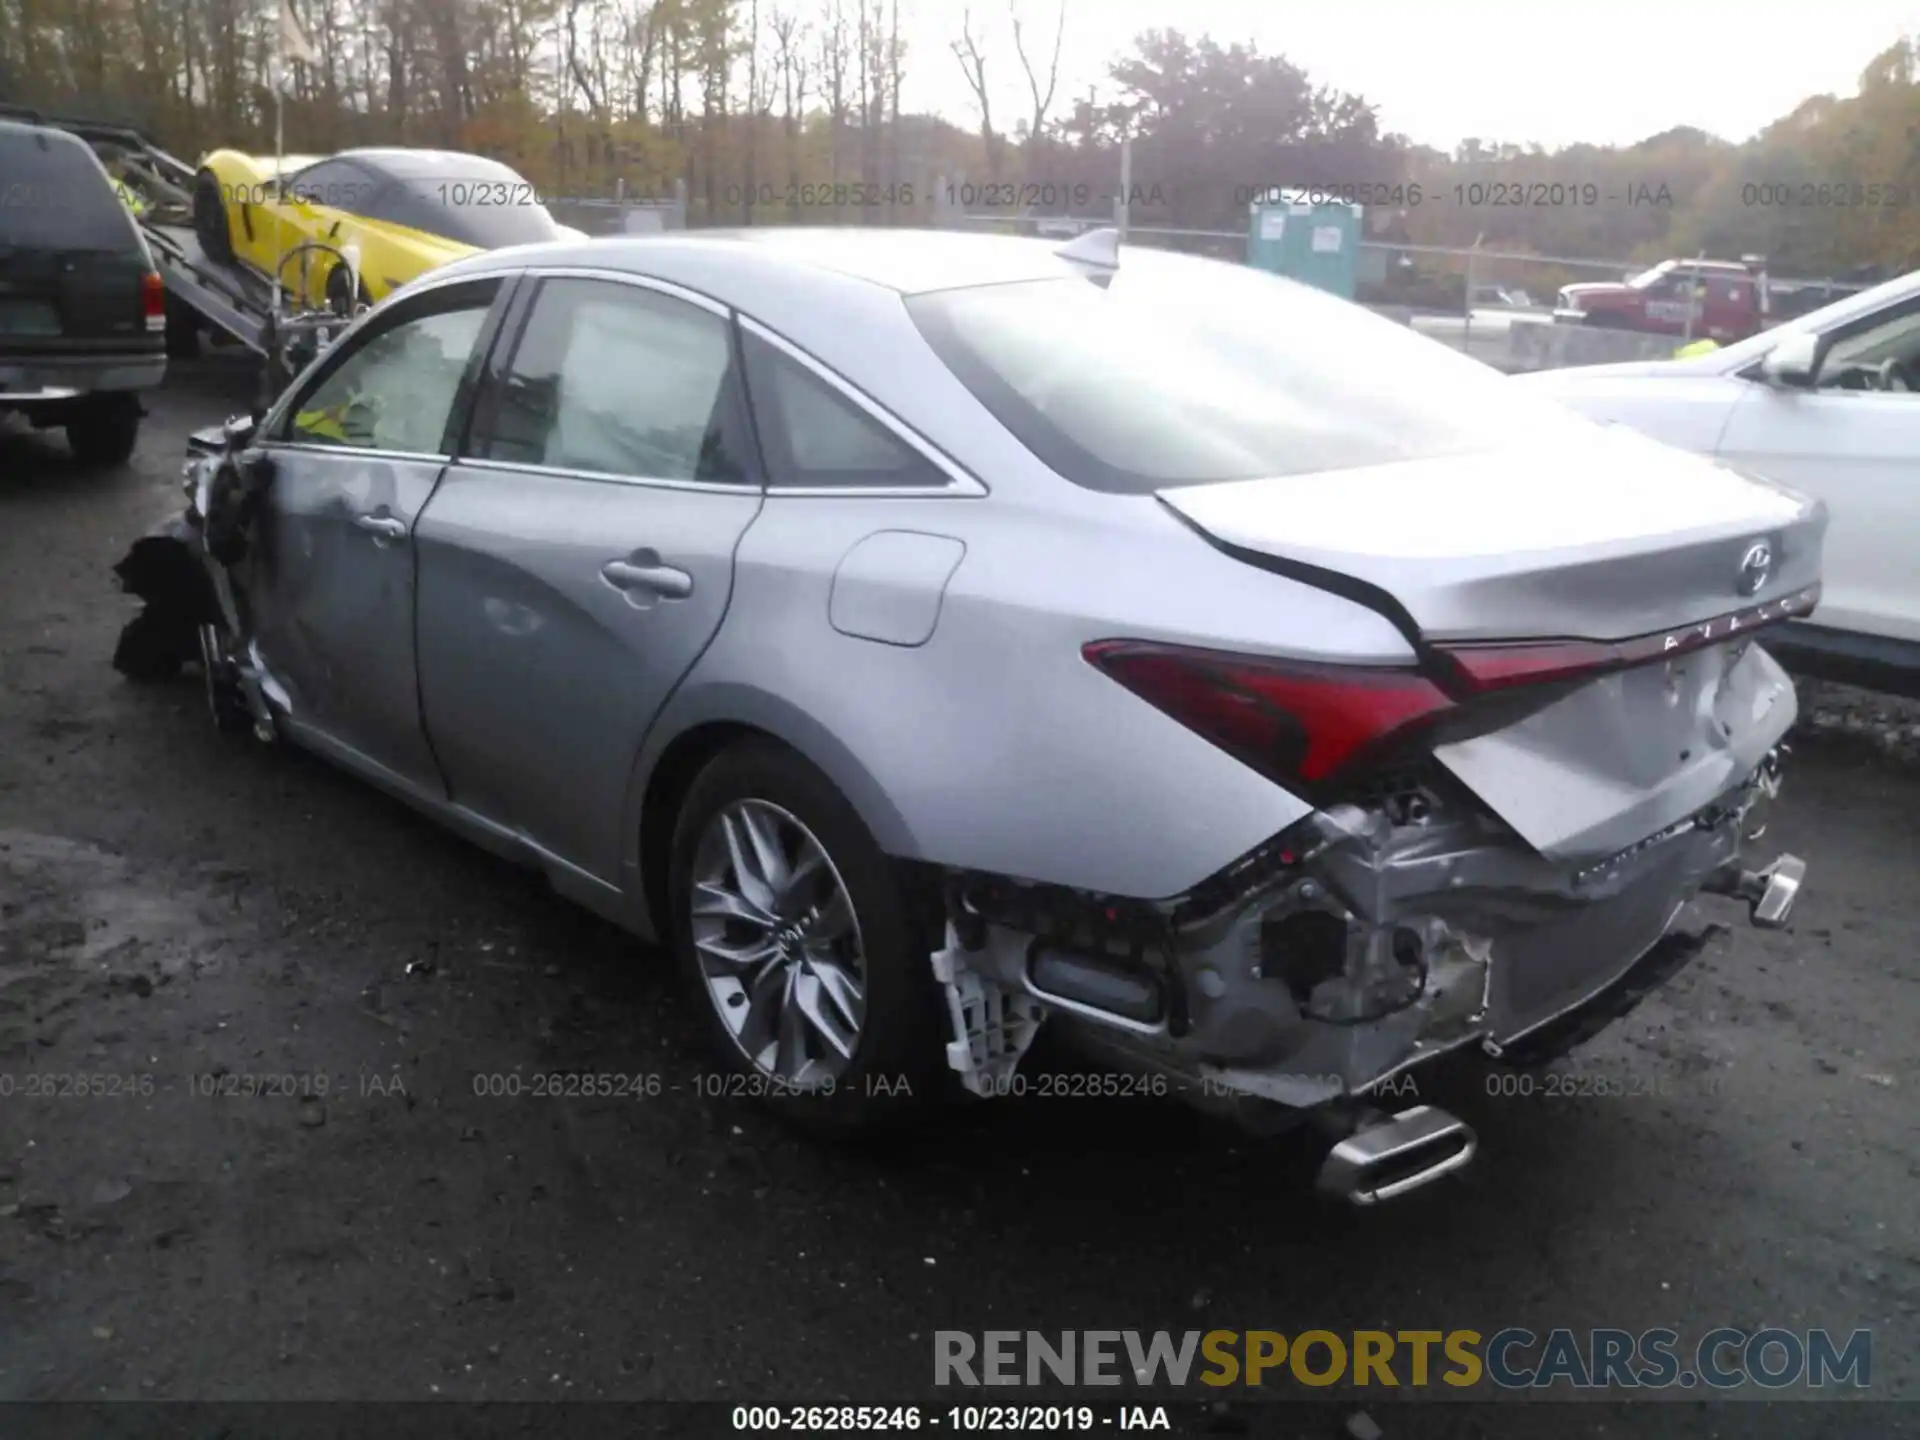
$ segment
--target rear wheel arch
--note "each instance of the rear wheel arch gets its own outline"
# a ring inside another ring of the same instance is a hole
[[[943,1089],[947,1015],[928,957],[937,946],[922,884],[883,849],[835,781],[792,746],[764,732],[749,730],[726,741],[692,777],[670,831],[662,909],[664,938],[692,998],[704,1009],[720,1066],[743,1077],[803,1085],[826,1069],[826,1089],[775,1089],[764,1102],[807,1129],[847,1139],[878,1138],[920,1114]],[[758,829],[758,839],[716,838],[722,819]],[[725,902],[696,921],[693,897],[702,891]],[[763,857],[783,853],[797,869]],[[720,925],[702,944],[699,927]],[[821,863],[800,864],[803,851]]]
[[[910,853],[911,837],[905,821],[874,778],[846,747],[815,722],[803,720],[776,728],[715,715],[684,726],[647,766],[631,807],[630,833],[637,847],[631,872],[649,930],[663,938],[670,921],[666,905],[673,832],[683,803],[697,776],[721,753],[744,742],[770,742],[789,751],[823,775],[853,809],[885,854],[896,857]]]

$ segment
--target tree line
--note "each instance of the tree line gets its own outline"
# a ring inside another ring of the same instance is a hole
[[[278,0],[0,0],[0,100],[137,124],[164,147],[189,158],[217,146],[271,150],[279,87],[287,151],[316,154],[360,144],[425,145],[474,151],[511,163],[546,193],[688,197],[690,223],[927,222],[937,176],[972,211],[1108,214],[1121,183],[1121,143],[1130,142],[1132,223],[1244,233],[1252,192],[1281,183],[1366,201],[1377,239],[1625,261],[1681,254],[1766,255],[1777,272],[1886,271],[1920,265],[1920,51],[1904,38],[1866,66],[1857,97],[1813,97],[1745,144],[1681,128],[1626,146],[1543,147],[1476,139],[1443,153],[1382,129],[1372,101],[1321,85],[1286,57],[1165,28],[1144,32],[1087,94],[1061,94],[1059,71],[1074,19],[1070,0],[996,0],[962,12],[957,34],[938,52],[908,54],[898,0],[289,0],[315,52],[311,62],[277,62]],[[914,107],[915,86],[936,69],[964,80],[973,113],[948,120]]]

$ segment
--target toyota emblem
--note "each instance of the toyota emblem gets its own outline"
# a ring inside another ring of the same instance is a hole
[[[1773,553],[1770,545],[1765,541],[1757,541],[1748,548],[1741,559],[1737,576],[1737,592],[1744,596],[1754,595],[1763,588],[1771,576],[1773,567]]]

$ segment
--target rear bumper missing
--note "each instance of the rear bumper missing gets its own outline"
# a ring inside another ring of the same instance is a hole
[[[1003,890],[962,886],[949,898],[949,943],[940,960],[946,974],[968,969],[1064,1027],[1104,1059],[1173,1077],[1196,1103],[1229,1110],[1262,1105],[1312,1110],[1365,1097],[1405,1070],[1467,1046],[1522,1064],[1564,1053],[1616,1019],[1698,954],[1706,938],[1681,918],[1701,893],[1740,899],[1756,926],[1784,925],[1806,867],[1791,855],[1758,872],[1741,868],[1740,843],[1750,809],[1778,786],[1777,763],[1772,758],[1710,810],[1603,861],[1576,865],[1548,860],[1488,819],[1455,810],[1395,820],[1382,810],[1339,806],[1282,837],[1266,870],[1254,867],[1235,895],[1199,916],[1178,903],[1141,916],[1104,904],[1092,928],[1052,925],[1007,907]]]
[[[1578,1005],[1502,1043],[1490,1040],[1484,1043],[1490,1055],[1509,1064],[1523,1068],[1544,1064],[1568,1053],[1635,1009],[1646,997],[1667,984],[1704,951],[1719,930],[1713,927],[1697,932],[1671,932],[1660,939],[1624,971]]]

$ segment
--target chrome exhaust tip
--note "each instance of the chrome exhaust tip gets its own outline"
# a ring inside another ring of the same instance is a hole
[[[1469,1164],[1477,1150],[1477,1140],[1471,1126],[1437,1107],[1421,1105],[1367,1122],[1331,1149],[1319,1172],[1318,1189],[1359,1206],[1369,1206],[1405,1195]]]
[[[1783,854],[1762,870],[1754,871],[1732,868],[1709,883],[1708,891],[1744,901],[1749,905],[1750,922],[1757,928],[1780,929],[1787,925],[1806,873],[1806,862],[1790,854]]]
[[[1806,863],[1794,855],[1784,854],[1758,875],[1762,882],[1758,896],[1751,901],[1751,921],[1756,927],[1774,929],[1783,928],[1787,923],[1806,874]]]

